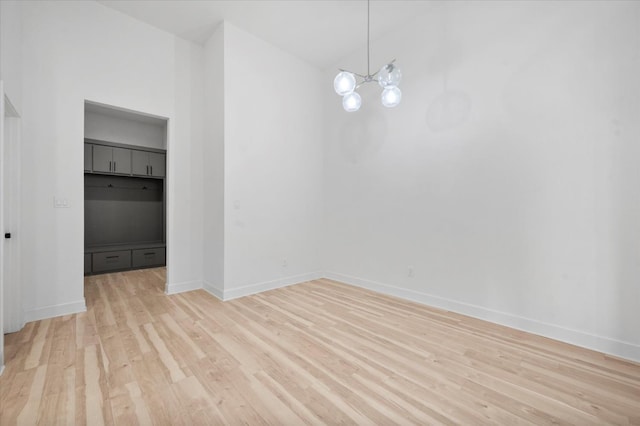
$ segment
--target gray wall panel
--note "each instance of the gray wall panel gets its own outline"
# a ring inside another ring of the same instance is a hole
[[[163,182],[158,180],[130,177],[95,175],[85,175],[85,246],[89,247],[98,245],[127,244],[146,242],[162,242],[164,233],[163,224],[164,213],[163,208]]]

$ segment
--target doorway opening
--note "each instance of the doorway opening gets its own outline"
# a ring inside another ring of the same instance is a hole
[[[93,102],[85,101],[84,118],[84,275],[92,275],[138,269],[166,266],[167,190],[167,119],[156,116]]]

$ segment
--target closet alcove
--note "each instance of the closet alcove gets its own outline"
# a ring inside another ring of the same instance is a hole
[[[167,119],[85,101],[84,178],[84,271],[86,275],[162,266],[166,265],[166,157]]]

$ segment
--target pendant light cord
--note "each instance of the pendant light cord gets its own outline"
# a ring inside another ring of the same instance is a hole
[[[370,68],[370,4],[371,0],[367,0],[367,74],[364,75],[342,69],[339,69],[340,73],[334,78],[334,88],[337,94],[343,97],[343,108],[348,112],[353,112],[359,110],[361,103],[361,97],[356,90],[364,84],[374,82],[378,82],[383,88],[381,99],[384,106],[388,108],[394,108],[400,103],[401,97],[401,91],[397,87],[400,82],[401,78],[400,70],[393,65],[395,59],[385,65],[379,70],[372,75]],[[359,83],[357,77],[361,79]]]
[[[370,69],[370,0],[367,0],[367,76],[371,76]]]

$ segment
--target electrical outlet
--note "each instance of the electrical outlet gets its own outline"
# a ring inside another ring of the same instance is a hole
[[[407,276],[410,278],[413,278],[414,276],[414,267],[412,266],[408,266]]]

